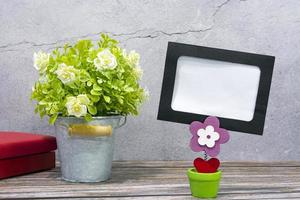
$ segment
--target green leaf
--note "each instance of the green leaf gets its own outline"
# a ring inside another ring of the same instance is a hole
[[[120,103],[121,104],[125,103],[124,102],[122,98],[120,97],[119,96],[118,100]]]
[[[88,110],[90,114],[95,115],[97,114],[97,110],[96,106],[92,105],[90,105],[89,107],[88,105]]]
[[[40,105],[47,105],[49,103],[45,100],[42,100],[37,103]]]
[[[92,86],[92,82],[90,81],[88,81],[87,84],[87,86],[90,86],[88,87]]]
[[[105,101],[105,102],[110,103],[111,99],[109,96],[103,96]]]
[[[94,102],[98,102],[100,100],[100,96],[98,94],[97,96],[93,95],[90,95],[88,96],[89,98],[90,99]]]
[[[49,122],[52,126],[54,124],[58,116],[58,114],[55,114],[51,116],[49,120]]]
[[[93,86],[93,90],[97,91],[101,91],[102,89],[99,85],[95,84]]]
[[[39,111],[37,105],[34,110],[34,111],[36,115]]]
[[[91,115],[88,113],[87,113],[84,118],[85,118],[86,121],[92,121],[93,117],[92,119],[92,115]]]
[[[103,81],[102,79],[98,79],[97,81],[100,85],[101,83],[102,85]]]
[[[101,95],[101,92],[99,91],[97,91],[93,89],[91,91],[92,96],[93,95]]]
[[[134,92],[134,89],[130,87],[125,87],[125,91],[128,92]]]

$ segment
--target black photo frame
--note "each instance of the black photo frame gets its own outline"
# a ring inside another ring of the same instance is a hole
[[[173,95],[178,60],[181,56],[185,56],[204,59],[234,63],[247,65],[251,65],[259,68],[260,74],[258,81],[258,87],[253,116],[252,120],[248,121],[241,120],[216,116],[218,117],[223,128],[230,130],[253,134],[262,135],[264,127],[269,95],[275,59],[274,56],[256,54],[236,51],[221,49],[179,43],[169,42],[166,57],[164,73],[157,119],[162,120],[180,123],[189,124],[194,121],[202,121],[208,116],[200,113],[192,113],[173,110],[171,106]]]

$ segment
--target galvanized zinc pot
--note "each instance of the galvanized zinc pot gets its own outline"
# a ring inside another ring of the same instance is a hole
[[[93,121],[87,122],[82,118],[70,117],[59,117],[55,123],[58,147],[62,177],[64,180],[74,182],[97,182],[104,181],[110,178],[113,155],[114,138],[116,129],[122,126],[126,123],[126,117],[122,116],[107,116],[103,117],[93,117]]]

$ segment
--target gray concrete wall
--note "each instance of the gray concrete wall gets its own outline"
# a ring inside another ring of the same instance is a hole
[[[172,41],[272,55],[276,56],[276,61],[266,121],[264,137],[231,132],[231,141],[221,147],[220,158],[224,160],[300,160],[300,57],[300,0],[222,0],[214,1],[210,0],[144,1],[133,0],[121,1],[98,1],[18,0],[0,0],[0,129],[54,134],[54,128],[48,125],[47,119],[41,121],[33,112],[34,105],[29,99],[31,88],[38,75],[33,67],[32,54],[40,49],[48,51],[68,41],[73,42],[78,39],[88,37],[96,40],[100,32],[105,32],[110,34],[121,41],[123,47],[137,50],[141,55],[141,63],[144,73],[143,85],[147,86],[151,94],[151,98],[142,108],[140,117],[130,117],[126,126],[118,131],[116,140],[115,159],[152,159],[167,160],[192,159],[196,154],[191,152],[188,146],[190,135],[188,131],[188,125],[156,121],[167,43]]]

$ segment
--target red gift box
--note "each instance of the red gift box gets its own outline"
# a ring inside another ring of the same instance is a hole
[[[57,147],[55,137],[44,135],[16,132],[0,132],[0,179],[7,178],[13,176],[50,169],[55,167],[55,151]]]

